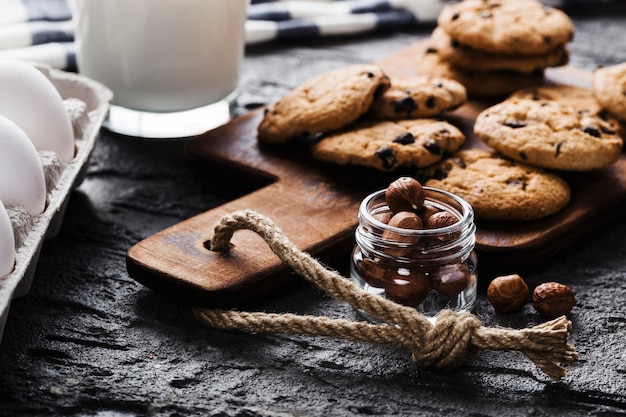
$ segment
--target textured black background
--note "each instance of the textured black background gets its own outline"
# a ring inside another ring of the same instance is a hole
[[[577,294],[577,304],[571,315],[574,327],[572,341],[581,356],[564,381],[553,384],[519,353],[484,352],[457,370],[445,372],[416,369],[407,351],[375,345],[304,336],[250,335],[211,330],[194,319],[189,307],[169,300],[136,283],[125,271],[125,253],[131,245],[161,229],[235,198],[238,192],[222,186],[223,178],[202,178],[189,171],[182,157],[182,141],[136,141],[103,133],[98,142],[84,183],[73,193],[60,235],[44,245],[32,289],[26,297],[13,301],[0,350],[0,416],[192,416],[333,416],[337,415],[512,416],[626,416],[626,219],[596,232],[525,276],[530,285],[553,279],[570,285]],[[334,67],[375,60],[429,35],[432,25],[414,31],[251,47],[247,49],[237,113],[274,101],[307,78]],[[570,46],[572,66],[588,70],[626,61],[626,6],[598,6],[570,12],[578,31]],[[353,318],[351,307],[334,301],[303,283],[274,298],[260,301],[260,309]],[[529,305],[518,315],[496,315],[488,304],[482,282],[476,313],[485,324],[522,327],[543,321]],[[345,274],[345,262],[334,266]]]

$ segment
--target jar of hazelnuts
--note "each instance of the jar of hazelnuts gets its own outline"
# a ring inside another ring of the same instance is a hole
[[[356,285],[365,290],[393,300],[405,305],[414,307],[424,315],[433,316],[443,309],[470,310],[474,305],[477,294],[477,258],[474,251],[476,227],[472,208],[464,199],[445,191],[422,186],[418,181],[410,177],[401,177],[389,185],[387,189],[380,190],[366,197],[360,205],[358,215],[359,224],[355,233],[356,245],[352,253],[351,278]]]

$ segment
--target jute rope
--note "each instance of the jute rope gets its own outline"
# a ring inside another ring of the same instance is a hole
[[[230,241],[235,231],[242,229],[252,230],[263,238],[275,254],[299,274],[335,299],[345,301],[354,307],[379,320],[382,324],[314,316],[283,314],[200,308],[195,309],[196,316],[205,323],[215,328],[236,330],[253,333],[272,332],[315,335],[386,344],[405,347],[411,350],[413,360],[422,367],[450,368],[458,366],[469,357],[482,349],[520,351],[541,370],[555,380],[559,380],[567,374],[564,365],[573,363],[578,357],[573,346],[568,343],[572,323],[563,316],[531,328],[517,329],[484,327],[477,317],[468,312],[441,311],[433,322],[415,310],[362,290],[341,275],[326,268],[308,254],[299,250],[269,218],[250,210],[242,210],[225,217],[216,226],[210,245],[211,250],[225,252],[230,251]]]

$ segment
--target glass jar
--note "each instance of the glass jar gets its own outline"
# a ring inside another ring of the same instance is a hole
[[[423,187],[425,194],[424,207],[417,213],[425,216],[427,212],[446,211],[456,216],[458,221],[448,226],[416,230],[393,227],[380,220],[391,213],[385,199],[385,190],[378,191],[365,198],[360,205],[358,214],[359,224],[355,233],[356,245],[352,253],[351,278],[356,285],[369,292],[377,294],[405,305],[415,307],[421,314],[434,317],[441,309],[472,310],[477,296],[477,258],[474,250],[476,229],[473,211],[469,203],[456,195],[437,189]]]

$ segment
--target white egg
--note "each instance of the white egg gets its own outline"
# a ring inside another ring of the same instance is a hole
[[[21,205],[34,216],[44,212],[46,199],[46,187],[43,167],[37,150],[25,132],[12,120],[0,115],[0,199],[6,206]]]
[[[0,278],[4,277],[10,274],[14,268],[15,264],[15,257],[16,253],[14,235],[10,219],[5,207],[0,200]]]
[[[0,114],[14,121],[28,136],[38,150],[48,150],[57,152],[64,163],[73,159],[75,152],[75,145],[73,131],[69,115],[65,108],[62,97],[49,79],[33,66],[26,62],[4,58],[0,63]]]

